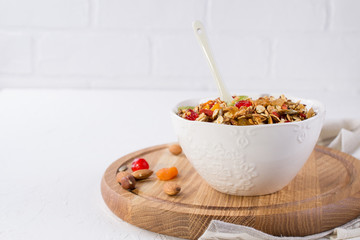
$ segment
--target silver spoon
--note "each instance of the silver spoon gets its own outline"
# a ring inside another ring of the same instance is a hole
[[[217,84],[218,89],[220,94],[220,99],[228,103],[230,103],[233,99],[227,90],[224,84],[221,79],[219,72],[217,69],[215,62],[213,57],[207,40],[207,36],[203,25],[200,21],[196,21],[194,22],[193,23],[193,29],[201,47],[205,54],[207,59],[213,76]]]

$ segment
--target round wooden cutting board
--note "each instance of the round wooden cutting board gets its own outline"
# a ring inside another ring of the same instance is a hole
[[[233,196],[221,193],[211,188],[196,172],[183,154],[176,156],[171,154],[168,150],[168,145],[160,145],[137,151],[120,158],[109,166],[102,179],[101,188],[103,199],[112,212],[127,222],[150,231],[183,238],[196,239],[204,232],[212,219],[249,226],[270,234],[280,236],[303,236],[322,232],[344,224],[360,215],[360,161],[347,154],[324,147],[317,146],[301,171],[288,186],[276,193],[262,196],[250,197]],[[145,158],[154,172],[161,168],[173,166],[178,167],[179,175],[171,181],[177,182],[182,188],[179,195],[172,197],[166,195],[162,190],[164,181],[157,180],[155,173],[148,179],[137,182],[136,189],[131,192],[124,190],[116,181],[115,177],[119,167],[125,165],[129,167],[133,159],[140,157]]]

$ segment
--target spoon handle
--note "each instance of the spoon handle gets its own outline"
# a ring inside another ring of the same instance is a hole
[[[204,26],[203,25],[200,21],[196,21],[194,22],[193,23],[193,29],[201,47],[205,54],[207,59],[213,76],[217,84],[218,89],[220,93],[220,99],[228,103],[232,101],[233,99],[227,90],[224,84],[221,79],[219,72],[217,68],[213,57],[208,43],[207,37]]]

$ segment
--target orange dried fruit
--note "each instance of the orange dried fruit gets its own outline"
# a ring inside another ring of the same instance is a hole
[[[157,171],[156,173],[157,177],[161,180],[165,180],[163,181],[169,180],[174,178],[178,175],[178,171],[176,167],[171,167],[169,168],[163,168]]]
[[[213,111],[217,109],[220,109],[220,105],[221,104],[217,103],[216,104],[215,103],[211,109]]]

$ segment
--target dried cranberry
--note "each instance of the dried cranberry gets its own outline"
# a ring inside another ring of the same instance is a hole
[[[274,111],[273,110],[272,114],[278,117],[279,119],[280,117],[280,116],[278,112]]]
[[[141,158],[138,158],[134,160],[133,161],[131,165],[132,172],[133,171],[135,171],[143,169],[149,169],[149,165],[145,159]]]
[[[198,112],[203,113],[208,116],[212,116],[213,115],[213,111],[211,110],[206,109],[202,109]]]
[[[242,100],[238,102],[234,105],[239,108],[243,106],[248,107],[252,105],[251,101],[247,100]]]
[[[300,117],[304,118],[305,120],[306,116],[304,113],[303,113],[299,113]]]
[[[198,113],[194,112],[192,109],[188,109],[185,115],[185,118],[192,121],[196,120],[197,116],[198,118]]]

